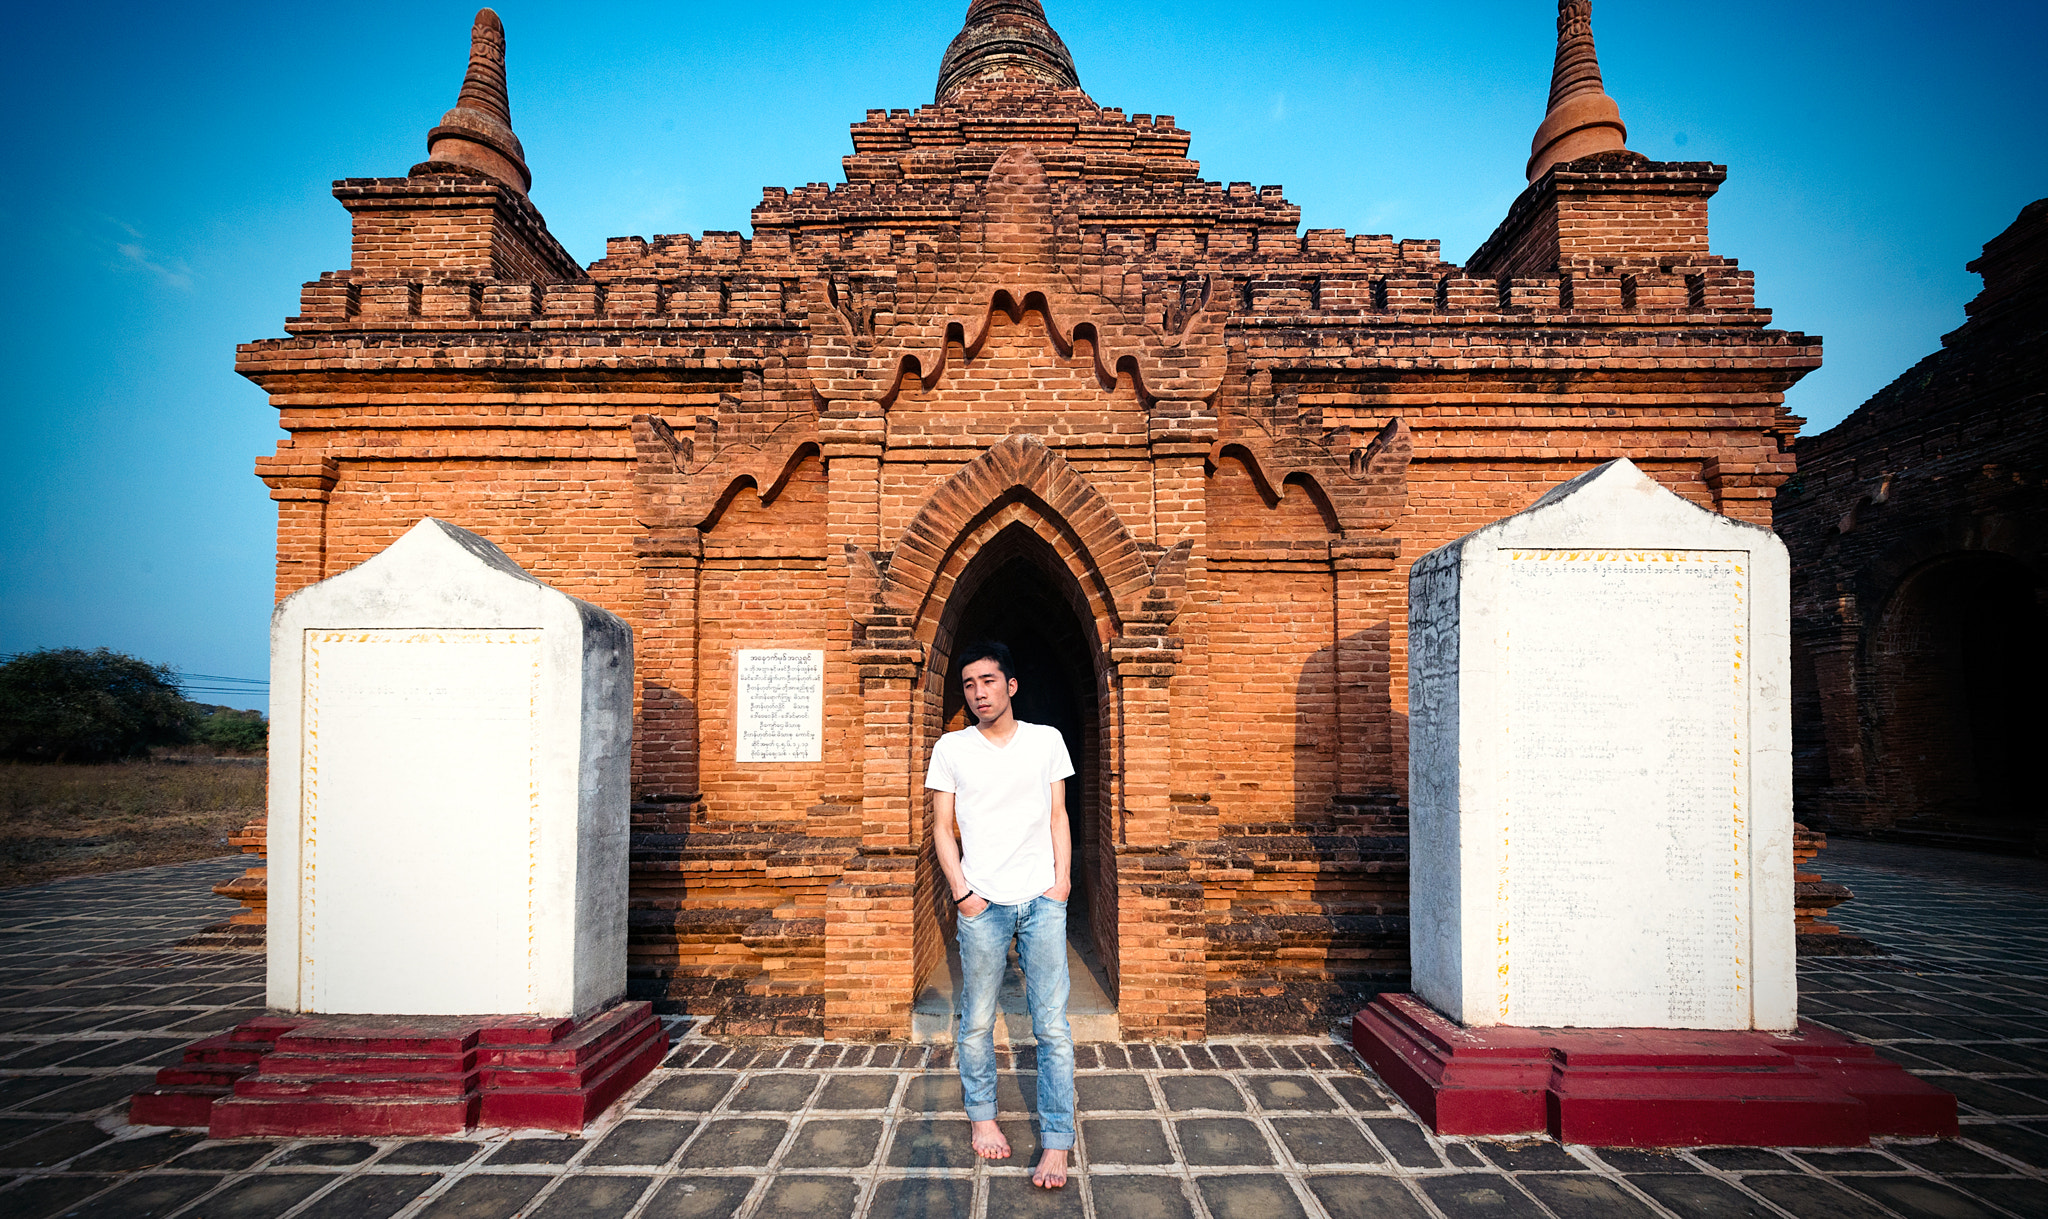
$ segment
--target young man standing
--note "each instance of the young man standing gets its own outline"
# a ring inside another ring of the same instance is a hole
[[[956,1052],[975,1153],[985,1159],[1006,1159],[1012,1152],[996,1121],[993,1027],[1000,986],[1012,940],[1018,944],[1036,1043],[1037,1101],[1044,1153],[1033,1173],[1032,1184],[1049,1189],[1063,1188],[1075,1136],[1072,1039],[1067,1015],[1069,993],[1066,924],[1071,848],[1063,782],[1075,772],[1058,730],[1016,720],[1011,701],[1018,687],[1010,651],[1000,643],[982,642],[963,649],[961,676],[966,705],[979,723],[941,738],[933,751],[925,786],[933,790],[936,851],[958,913],[957,928],[964,975],[963,1013]]]

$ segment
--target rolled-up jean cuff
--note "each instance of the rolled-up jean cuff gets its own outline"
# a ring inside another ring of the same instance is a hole
[[[997,1105],[993,1103],[979,1105],[967,1105],[966,1110],[970,1121],[986,1121],[995,1120],[997,1116]]]
[[[1052,1133],[1048,1132],[1041,1135],[1039,1143],[1042,1150],[1073,1150],[1076,1137],[1074,1133]]]

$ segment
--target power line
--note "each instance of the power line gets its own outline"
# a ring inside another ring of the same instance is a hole
[[[176,685],[187,698],[197,695],[227,697],[244,697],[267,696],[270,682],[265,679],[194,673],[174,670],[177,675]],[[28,654],[21,652],[0,653],[0,663],[10,662]]]
[[[178,685],[182,694],[188,699],[225,700],[249,702],[261,699],[267,702],[269,694],[268,680],[180,672]]]

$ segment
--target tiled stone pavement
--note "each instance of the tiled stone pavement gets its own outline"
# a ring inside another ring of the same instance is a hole
[[[1894,959],[1808,961],[1801,970],[1810,1012],[1937,1078],[1964,1099],[1965,1138],[1948,1143],[1888,1141],[1868,1150],[1791,1152],[1738,1148],[1655,1153],[1430,1137],[1335,1040],[1080,1048],[1081,1143],[1075,1180],[1060,1195],[1031,1190],[1030,1051],[1006,1059],[1001,1101],[1016,1158],[995,1168],[973,1161],[945,1047],[729,1046],[685,1036],[663,1068],[580,1139],[504,1131],[451,1139],[209,1141],[195,1134],[124,1127],[125,1097],[192,1037],[223,1029],[256,1010],[260,964],[252,955],[169,951],[164,946],[234,909],[206,889],[244,866],[232,859],[0,892],[0,1216],[312,1217],[770,1219],[1092,1216],[1102,1219],[1359,1219],[1365,1217],[1793,1216],[1832,1219],[2048,1215],[2048,867],[2034,863],[1837,842],[1824,869],[1859,892],[1844,925],[1900,952]]]

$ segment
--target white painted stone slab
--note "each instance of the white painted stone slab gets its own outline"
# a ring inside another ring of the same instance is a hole
[[[1789,692],[1789,563],[1775,535],[1693,506],[1621,459],[1556,488],[1527,510],[1429,554],[1412,568],[1410,592],[1411,949],[1418,995],[1466,1025],[1790,1030],[1796,1026]]]
[[[744,764],[811,763],[823,760],[824,651],[800,649],[744,649],[737,651],[735,671],[735,710],[736,762]]]
[[[286,1011],[390,1015],[589,1014],[624,993],[632,658],[631,630],[618,617],[537,582],[486,539],[429,517],[365,564],[289,597],[273,614],[267,991],[269,1006]]]

